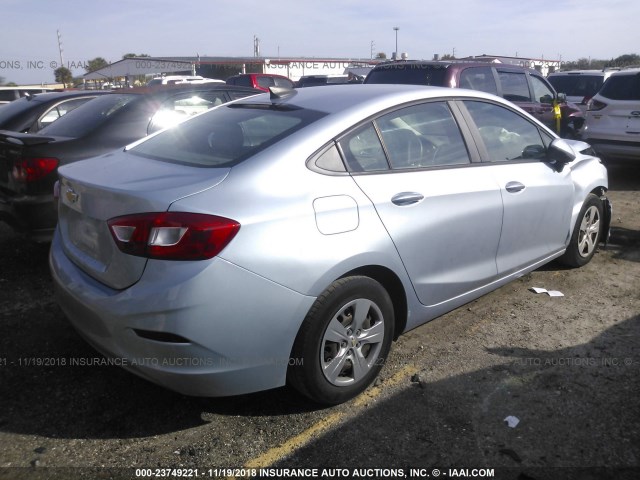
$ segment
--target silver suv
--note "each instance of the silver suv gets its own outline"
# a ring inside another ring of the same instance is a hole
[[[609,76],[617,70],[572,70],[552,73],[546,78],[557,91],[565,93],[568,101],[577,105],[585,114],[588,102],[600,89]]]
[[[585,125],[582,132],[582,139],[591,144],[600,156],[607,160],[640,160],[640,68],[633,68],[615,72],[608,78],[600,90],[589,102],[587,108]]]

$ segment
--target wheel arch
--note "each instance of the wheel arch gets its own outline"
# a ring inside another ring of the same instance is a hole
[[[344,274],[340,278],[360,275],[368,277],[380,283],[390,295],[392,302],[394,313],[394,333],[393,337],[395,341],[402,334],[406,327],[408,312],[408,303],[405,289],[399,277],[391,270],[383,266],[375,265],[368,265],[356,268]]]
[[[608,189],[603,186],[599,186],[592,189],[590,193],[596,195],[601,199],[603,206],[603,222],[601,226],[601,242],[604,243],[605,249],[609,240],[610,234],[610,230],[612,215],[612,207],[611,203],[606,195]]]

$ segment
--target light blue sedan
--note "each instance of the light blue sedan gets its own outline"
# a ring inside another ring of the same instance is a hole
[[[397,336],[470,301],[554,259],[576,267],[588,262],[608,233],[607,171],[585,142],[563,140],[510,102],[482,92],[432,87],[388,85],[347,85],[296,91],[281,89],[221,106],[122,150],[60,168],[59,222],[51,250],[50,263],[59,303],[73,325],[96,349],[142,377],[187,395],[214,396],[243,394],[289,384],[318,403],[337,404],[358,395],[376,378]]]

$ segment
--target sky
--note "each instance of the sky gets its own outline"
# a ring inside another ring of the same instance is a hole
[[[6,83],[54,83],[53,70],[60,65],[58,30],[61,37],[64,64],[76,75],[86,73],[82,67],[87,60],[102,57],[111,62],[119,61],[125,53],[147,54],[154,56],[253,56],[253,35],[259,38],[262,57],[370,58],[372,53],[385,52],[388,57],[395,51],[396,27],[399,52],[406,52],[411,59],[431,59],[435,55],[453,54],[458,57],[486,54],[571,61],[581,58],[610,59],[625,54],[640,54],[640,2],[635,0],[453,0],[448,2],[424,0],[280,0],[273,2],[254,0],[111,0],[100,2],[88,0],[2,0],[2,27],[0,31],[0,75]]]

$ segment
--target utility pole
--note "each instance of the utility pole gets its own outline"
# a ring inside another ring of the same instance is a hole
[[[63,55],[62,43],[61,39],[61,35],[59,30],[57,30],[57,34],[58,44],[60,59],[60,67],[62,67],[64,66]]]
[[[397,27],[393,27],[393,29],[395,32],[395,51],[393,57],[394,61],[398,59],[398,35],[399,27],[395,26]]]
[[[374,54],[375,44],[373,40],[370,43],[370,58],[372,59],[374,58]]]
[[[260,55],[260,40],[255,34],[254,36],[254,57],[259,57]]]

